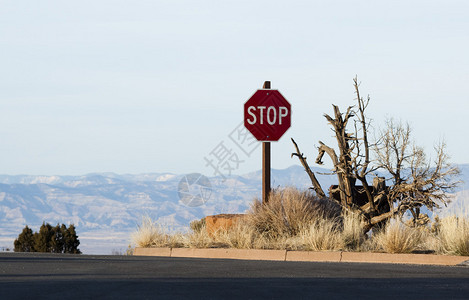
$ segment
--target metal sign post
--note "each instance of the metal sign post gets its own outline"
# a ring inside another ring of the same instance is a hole
[[[262,200],[263,204],[267,203],[268,199],[271,189],[271,146],[270,141],[264,141],[262,145]],[[271,89],[271,81],[265,81],[262,89]]]

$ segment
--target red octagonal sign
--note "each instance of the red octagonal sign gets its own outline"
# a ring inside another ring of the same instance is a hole
[[[283,134],[288,130],[291,125],[291,105],[281,94],[278,90],[264,89],[256,91],[252,97],[244,104],[244,126],[260,141],[278,141]]]

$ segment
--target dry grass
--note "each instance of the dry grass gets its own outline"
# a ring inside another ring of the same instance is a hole
[[[231,247],[229,248],[248,249],[255,248],[255,241],[257,236],[255,229],[248,225],[238,222],[229,230],[223,231],[219,233],[221,239],[222,238]]]
[[[357,213],[350,211],[344,211],[342,215],[342,221],[343,225],[342,229],[341,236],[342,241],[344,250],[356,251],[360,251],[366,239],[365,235],[362,228],[362,220],[361,216]]]
[[[298,239],[299,245],[296,247],[303,250],[319,251],[328,250],[339,250],[343,249],[343,244],[342,235],[337,224],[337,220],[320,219],[315,222],[304,228],[298,235]]]
[[[213,247],[213,238],[209,235],[205,229],[205,226],[201,226],[200,230],[194,230],[186,236],[186,238],[184,242],[185,247],[192,248],[209,248]]]
[[[131,238],[134,243],[139,247],[163,247],[167,245],[169,237],[168,236],[161,227],[153,222],[150,217],[147,216],[142,218],[142,225],[138,226],[137,231],[132,234]]]
[[[269,198],[269,202],[263,206],[259,200],[255,199],[247,216],[248,222],[260,233],[272,239],[295,236],[307,225],[318,219],[331,219],[340,216],[340,206],[334,202],[316,197],[309,191],[300,191],[294,188],[287,188],[282,190],[274,190]]]
[[[332,250],[355,251],[384,251],[390,253],[409,253],[422,250],[432,252],[457,255],[469,255],[469,218],[448,217],[429,226],[411,227],[397,221],[390,222],[383,230],[368,237],[363,234],[360,215],[349,211],[341,212],[338,205],[328,200],[322,200],[315,197],[308,191],[304,192],[291,188],[274,191],[267,205],[262,205],[256,199],[244,219],[227,230],[220,230],[211,234],[207,233],[204,220],[191,223],[191,231],[187,233],[168,234],[148,217],[142,218],[142,223],[132,235],[133,242],[139,247],[167,247],[212,248],[267,249],[308,250],[315,251]]]
[[[469,219],[462,217],[451,216],[442,219],[438,231],[438,235],[440,242],[440,251],[447,254],[469,256]]]
[[[373,239],[378,249],[384,250],[385,252],[392,253],[411,253],[415,251],[420,249],[423,242],[423,235],[422,231],[417,228],[407,226],[399,221],[395,221],[389,223],[384,230],[376,235]]]

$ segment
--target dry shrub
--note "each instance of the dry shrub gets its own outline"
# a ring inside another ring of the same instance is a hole
[[[187,235],[178,232],[178,233],[171,234],[167,235],[167,240],[165,246],[164,244],[165,247],[178,248],[184,248],[187,243]]]
[[[299,232],[298,236],[298,241],[301,245],[301,247],[295,247],[305,250],[317,251],[328,250],[339,250],[343,248],[343,243],[342,234],[338,225],[338,220],[330,219],[319,219],[314,222],[308,226],[306,226]]]
[[[150,217],[147,216],[142,218],[142,223],[137,229],[131,236],[132,241],[139,247],[163,247],[167,245],[169,237],[168,236],[161,227],[153,222]]]
[[[191,222],[189,226],[192,231],[198,231],[205,230],[206,225],[206,221],[205,217],[199,220],[195,220]]]
[[[192,232],[186,235],[184,246],[192,248],[233,248],[248,249],[253,248],[256,233],[254,229],[246,224],[238,222],[233,226],[231,226],[228,230],[222,229],[210,234],[208,233],[204,223],[200,226],[191,226]]]
[[[254,247],[254,241],[257,235],[255,230],[256,229],[248,225],[240,222],[238,222],[227,230],[221,231],[219,234],[229,246],[231,248],[246,249],[250,249]]]
[[[265,235],[261,234],[258,233],[254,227],[255,237],[255,238],[253,241],[253,248],[256,249],[276,249],[269,238]]]
[[[402,223],[398,221],[394,221],[387,224],[386,228],[381,232],[377,234],[373,237],[374,241],[376,244],[377,248],[389,253],[410,253],[419,249],[423,241],[423,235],[422,231],[417,228],[409,227]]]
[[[441,253],[441,244],[440,240],[437,235],[433,233],[428,229],[424,232],[422,246],[424,250],[428,253]]]
[[[344,249],[358,251],[365,240],[366,237],[363,230],[362,223],[362,218],[359,214],[348,210],[343,212],[342,217],[342,230],[341,237],[343,244]]]
[[[206,230],[205,225],[202,226],[196,229],[198,229],[199,230],[194,230],[186,235],[185,243],[184,246],[190,248],[208,248],[212,247],[213,243],[214,242],[212,237],[208,234]]]
[[[248,222],[260,233],[271,239],[295,236],[307,225],[318,219],[331,219],[340,216],[341,207],[336,203],[327,199],[320,199],[314,195],[309,191],[300,191],[294,188],[286,188],[281,190],[272,190],[268,203],[262,204],[259,200],[255,199],[247,216]]]
[[[451,216],[442,219],[439,226],[438,233],[441,248],[439,250],[444,253],[455,255],[469,256],[469,219],[462,217]]]
[[[257,234],[254,229],[254,228],[246,224],[239,222],[238,221],[235,225],[226,230],[219,230],[213,234],[212,233],[212,238],[215,243],[220,245],[224,245],[229,248],[246,249],[250,249],[254,248],[254,241],[256,238]]]
[[[181,233],[167,234],[163,228],[159,225],[152,221],[150,217],[147,216],[142,218],[142,223],[137,229],[131,236],[132,241],[139,247],[147,248],[150,247],[184,247],[186,240],[186,236]]]

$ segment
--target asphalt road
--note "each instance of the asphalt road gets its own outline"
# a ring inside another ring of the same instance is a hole
[[[34,254],[0,253],[0,299],[209,299],[415,299],[469,299],[469,266],[448,267],[380,264],[344,263],[283,262],[144,257]]]

